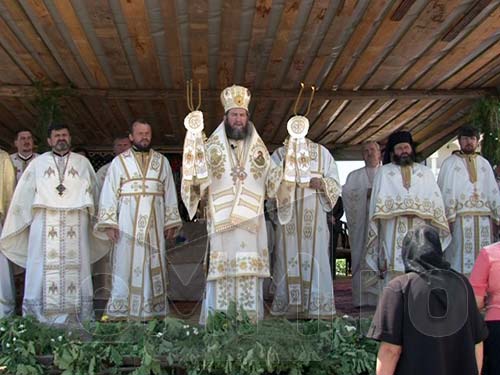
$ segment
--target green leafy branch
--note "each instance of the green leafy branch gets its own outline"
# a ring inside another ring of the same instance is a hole
[[[482,147],[481,148],[483,156],[493,165],[498,165],[500,162],[500,148],[498,147],[500,136],[500,97],[487,97],[479,100],[474,106],[471,111],[470,116],[471,125],[478,129],[483,135]]]

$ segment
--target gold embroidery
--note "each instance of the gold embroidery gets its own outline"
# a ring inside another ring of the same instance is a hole
[[[228,195],[232,195],[234,194],[234,190],[233,187],[229,187],[229,188],[223,190],[216,193],[212,193],[212,197],[214,201],[224,196]]]
[[[251,152],[251,172],[255,180],[256,179],[261,178],[264,171],[269,164],[269,155],[267,150],[265,146],[261,140],[260,140],[253,145]]]
[[[223,209],[232,207],[233,206],[233,202],[231,201],[220,204],[214,204],[214,209],[217,213],[218,212]]]
[[[68,175],[72,175],[72,177],[79,176],[79,172],[72,166],[70,170],[68,171]]]
[[[261,196],[251,191],[244,187],[242,187],[242,195],[246,195],[251,197],[255,199],[256,201],[260,202],[261,198]]]
[[[220,140],[218,135],[214,135],[209,138],[207,145],[207,161],[212,173],[217,179],[221,178],[225,171],[224,164],[226,161],[226,156],[223,150],[223,145]]]
[[[52,174],[53,175],[55,176],[55,172],[54,169],[53,169],[49,166],[47,170],[45,170],[44,175],[44,176],[48,176],[46,177],[50,178]]]
[[[240,197],[238,204],[242,206],[250,209],[256,213],[259,213],[259,206],[253,204],[245,200],[244,200]]]
[[[117,216],[116,212],[112,207],[108,208],[101,207],[99,210],[99,222],[110,222],[117,223]]]

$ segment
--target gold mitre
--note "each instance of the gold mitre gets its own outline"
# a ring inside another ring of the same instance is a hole
[[[250,101],[251,95],[249,90],[245,87],[236,85],[231,86],[226,88],[222,91],[220,98],[221,98],[221,102],[224,108],[225,113],[231,109],[238,108],[244,109],[248,111],[248,106]]]

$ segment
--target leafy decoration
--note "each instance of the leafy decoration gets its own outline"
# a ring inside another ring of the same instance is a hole
[[[70,88],[54,86],[52,87],[47,87],[43,81],[35,81],[34,86],[37,93],[31,103],[37,111],[38,122],[35,131],[33,132],[37,142],[38,150],[40,153],[48,150],[48,147],[46,143],[48,127],[53,123],[62,121],[61,98],[70,94],[71,90]]]
[[[498,165],[500,162],[500,146],[498,148],[500,136],[500,97],[487,97],[479,100],[474,106],[470,114],[471,125],[477,128],[483,135],[482,147],[481,148],[483,156],[493,165]]]
[[[30,318],[13,318],[0,320],[0,367],[13,374],[42,374],[55,369],[65,374],[81,374],[118,373],[125,368],[135,367],[133,374],[137,375],[175,373],[180,369],[190,375],[215,374],[238,374],[242,375],[273,374],[333,375],[370,374],[374,372],[376,357],[377,343],[360,335],[370,320],[358,321],[346,316],[329,321],[299,321],[293,322],[282,319],[265,320],[256,324],[252,323],[244,311],[238,311],[234,306],[226,313],[217,313],[211,316],[205,328],[180,320],[169,318],[144,323],[92,323],[63,330],[45,326]]]

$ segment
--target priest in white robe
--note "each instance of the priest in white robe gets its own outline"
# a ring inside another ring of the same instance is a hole
[[[112,281],[111,294],[106,309],[106,314],[110,320],[145,320],[165,317],[169,310],[167,296],[167,272],[166,239],[173,239],[182,225],[178,209],[176,192],[172,173],[168,160],[162,155],[151,148],[152,131],[150,125],[145,120],[135,120],[131,125],[129,137],[132,143],[132,148],[122,153],[113,160],[109,169],[101,192],[98,222],[95,227],[95,233],[105,233],[115,243],[112,262]]]
[[[93,265],[92,270],[94,284],[95,298],[97,300],[107,301],[110,295],[111,288],[112,268],[112,252],[109,252],[108,254]],[[131,147],[131,142],[128,136],[122,136],[120,137],[116,137],[113,142],[113,152],[115,157],[127,150]],[[96,173],[99,195],[101,191],[109,168],[112,162],[109,162],[101,167]]]
[[[25,170],[31,161],[35,159],[40,154],[33,152],[34,146],[33,136],[31,131],[27,129],[21,129],[16,133],[16,137],[14,141],[17,152],[10,155],[11,160],[14,167],[16,171],[16,181],[20,180],[22,174]]]
[[[5,151],[0,150],[0,236],[2,232],[2,225],[5,220],[10,202],[13,194],[16,181],[15,171],[8,155]],[[12,315],[15,309],[15,292],[14,283],[11,265],[9,261],[0,250],[0,318]]]
[[[45,323],[58,323],[78,322],[93,319],[93,292],[90,269],[90,265],[109,251],[109,241],[99,240],[92,235],[92,225],[97,204],[96,176],[88,159],[70,151],[71,141],[69,130],[66,125],[55,124],[48,128],[48,142],[53,150],[39,156],[31,163],[23,174],[15,190],[0,240],[0,248],[9,259],[20,266],[26,268],[25,287],[23,302],[23,316],[30,315]]]
[[[332,210],[340,195],[340,185],[336,163],[329,151],[320,144],[304,139],[308,152],[308,164],[309,183],[301,186],[294,184],[292,195],[294,199],[291,216],[286,224],[278,222],[276,226],[276,241],[273,276],[273,282],[275,286],[275,293],[271,310],[272,315],[306,319],[317,318],[327,319],[335,315],[334,291],[329,257],[330,237],[326,213]],[[278,166],[284,164],[289,144],[289,138],[283,147],[278,148],[271,156]]]
[[[362,151],[365,167],[352,171],[348,176],[342,190],[343,203],[348,225],[349,239],[351,251],[352,293],[353,304],[355,307],[364,306],[376,306],[377,300],[372,294],[366,293],[362,293],[361,282],[361,267],[364,262],[360,261],[365,248],[367,237],[367,231],[369,220],[369,207],[371,196],[373,183],[375,175],[379,168],[381,159],[380,147],[377,142],[372,141],[363,144]]]
[[[113,153],[115,157],[127,150],[132,146],[132,144],[128,136],[124,136],[116,137],[113,142]],[[99,188],[100,192],[103,187],[107,172],[111,164],[111,161],[97,170],[96,174],[98,182]]]
[[[383,287],[394,277],[404,272],[404,266],[401,253],[403,239],[408,231],[424,223],[435,227],[439,232],[443,250],[451,241],[450,232],[446,218],[442,196],[432,171],[428,168],[415,162],[415,153],[411,133],[403,131],[399,131],[390,135],[384,157],[384,164],[379,170],[374,179],[369,211],[369,222],[366,251],[364,258],[366,270],[362,269],[362,292],[378,295]]]
[[[264,199],[275,195],[281,179],[281,169],[271,160],[267,149],[254,126],[248,119],[249,89],[234,85],[223,90],[221,98],[225,113],[224,120],[205,143],[202,136],[203,120],[201,112],[193,110],[186,118],[185,125],[188,130],[184,146],[183,162],[182,197],[190,216],[194,216],[203,194],[207,199],[207,227],[210,245],[209,263],[206,288],[199,322],[204,325],[210,313],[217,311],[226,311],[232,302],[245,310],[252,320],[262,319],[264,315],[263,296],[263,279],[270,277],[268,246],[264,213]]]
[[[443,162],[440,171],[438,181],[443,197],[446,213],[446,217],[452,229],[452,241],[445,251],[445,258],[456,271],[467,275],[471,272],[480,249],[491,244],[496,235],[497,227],[500,223],[500,193],[491,167],[488,161],[476,152],[479,140],[479,134],[477,130],[468,126],[462,128],[459,133],[458,139],[460,146],[460,151],[456,151]]]

